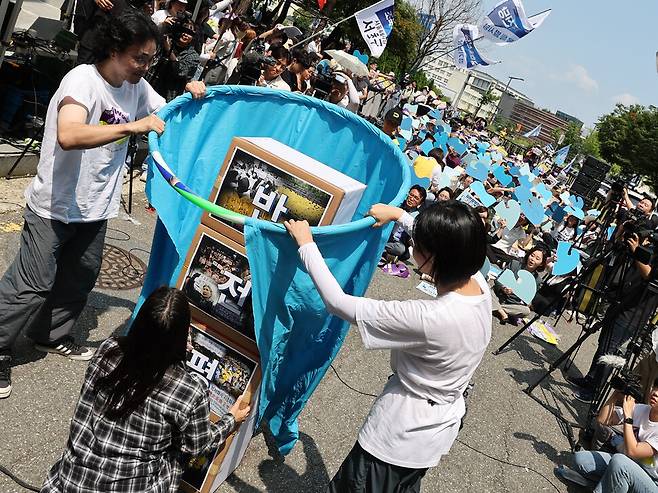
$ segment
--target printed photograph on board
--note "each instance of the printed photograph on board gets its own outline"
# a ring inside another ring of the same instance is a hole
[[[211,411],[219,416],[226,414],[239,396],[243,394],[249,383],[256,367],[257,363],[227,345],[218,339],[203,331],[192,324],[190,328],[187,355],[187,366],[189,371],[201,376],[207,385]]]
[[[331,194],[241,149],[237,148],[234,153],[225,176],[221,184],[215,203],[223,207],[247,216],[281,223],[288,219],[307,220],[311,226],[319,225],[332,198]],[[242,232],[242,226],[230,224],[230,226]],[[220,218],[211,215],[215,220]]]
[[[251,274],[246,256],[207,234],[203,232],[200,237],[181,288],[188,298],[191,304],[208,315],[224,323],[250,339],[255,340],[251,302]]]

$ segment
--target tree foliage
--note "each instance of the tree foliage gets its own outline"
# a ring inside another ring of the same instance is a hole
[[[553,133],[556,143],[559,137],[563,132],[565,136],[562,143],[557,147],[571,146],[568,154],[566,158],[567,162],[579,155],[591,155],[595,157],[601,157],[599,146],[598,133],[595,129],[583,138],[581,125],[571,122],[565,131],[558,128]]]
[[[482,107],[493,103],[498,101],[499,97],[493,94],[491,89],[481,95],[478,106],[475,112],[475,117],[477,117]]]
[[[608,162],[618,164],[624,172],[638,173],[647,177],[654,190],[658,184],[658,108],[652,106],[646,107],[639,105],[626,106],[618,104],[613,112],[600,118],[597,124],[597,128],[601,154]]]

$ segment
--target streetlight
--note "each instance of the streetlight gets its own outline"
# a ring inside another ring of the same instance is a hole
[[[490,125],[493,121],[498,112],[502,99],[502,97],[506,94],[508,90],[512,80],[524,81],[524,79],[519,77],[511,76],[507,77],[509,79],[502,94],[498,101],[497,105],[493,113],[489,122]]]

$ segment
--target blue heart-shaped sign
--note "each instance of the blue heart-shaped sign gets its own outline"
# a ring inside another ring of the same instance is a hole
[[[496,202],[496,199],[487,192],[482,182],[480,181],[474,181],[470,186],[470,188],[476,195],[483,205],[488,208]]]
[[[471,176],[477,180],[481,181],[485,181],[487,179],[489,170],[485,164],[480,161],[476,161],[468,164],[465,171],[469,176]]]
[[[511,176],[516,177],[518,177],[520,174],[520,170],[517,166],[511,165],[510,166],[508,172]]]
[[[574,209],[583,209],[584,205],[584,201],[581,197],[573,195],[572,195],[569,200]]]
[[[516,277],[511,270],[507,269],[501,273],[497,280],[504,286],[512,290],[515,295],[517,296],[527,304],[531,303],[536,293],[537,287],[534,276],[529,272],[525,270],[519,270]]]
[[[420,148],[423,153],[423,154],[428,155],[430,151],[434,148],[434,144],[430,140],[426,140],[421,144]]]
[[[520,202],[521,209],[524,214],[527,218],[533,225],[538,226],[545,220],[544,208],[540,201],[534,197],[532,199]]]
[[[354,56],[358,59],[365,65],[367,65],[369,58],[370,57],[366,54],[361,53],[359,50],[354,50],[353,55]]]
[[[457,138],[453,137],[448,140],[447,145],[454,149],[457,154],[461,156],[462,155],[467,151],[468,147],[466,144],[465,144],[460,140]]]
[[[508,226],[508,230],[514,227],[518,221],[521,211],[520,205],[517,201],[513,200],[509,200],[506,202],[501,202],[494,207],[495,212],[500,218],[505,220]]]
[[[500,165],[496,165],[492,170],[494,176],[504,187],[508,185],[512,182],[512,177],[507,174],[504,167]]]
[[[412,118],[408,117],[405,116],[402,120],[400,125],[400,129],[403,130],[411,130],[412,128]]]
[[[572,246],[571,242],[566,242],[560,241],[558,245],[556,253],[556,263],[553,265],[552,274],[558,276],[567,274],[576,269],[580,260],[580,252],[574,248]]]
[[[566,214],[572,215],[576,217],[580,220],[583,220],[585,216],[583,210],[581,209],[575,209],[569,206],[564,209],[564,210]]]

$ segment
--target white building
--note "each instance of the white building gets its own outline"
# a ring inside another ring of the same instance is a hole
[[[445,96],[451,100],[452,104],[462,111],[473,114],[477,111],[480,104],[481,97],[490,90],[498,99],[493,103],[482,106],[477,115],[486,119],[491,118],[497,107],[498,101],[505,93],[507,98],[514,98],[534,107],[534,103],[527,96],[511,87],[505,89],[508,82],[502,82],[486,73],[476,70],[458,69],[450,57],[445,56],[433,60],[427,65],[424,71],[428,78],[432,80]]]

